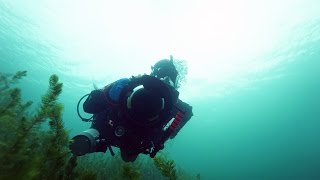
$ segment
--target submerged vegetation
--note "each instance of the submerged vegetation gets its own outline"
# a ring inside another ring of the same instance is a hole
[[[161,173],[164,177],[168,177],[171,180],[176,180],[177,178],[177,174],[174,161],[172,160],[167,160],[163,157],[162,156],[158,156],[154,158],[154,162],[156,166],[160,171]]]
[[[21,89],[16,87],[16,83],[21,79],[27,75],[27,71],[19,71],[12,75],[5,75],[0,73],[0,179],[78,179],[82,180],[105,179],[128,179],[132,180],[145,179],[168,179],[172,180],[179,179],[201,179],[194,176],[186,176],[186,173],[178,173],[175,164],[173,160],[167,160],[162,156],[157,157],[152,160],[149,158],[144,159],[140,158],[134,163],[127,163],[122,161],[119,155],[112,157],[102,153],[98,153],[80,157],[76,157],[71,154],[69,150],[69,137],[68,132],[64,126],[62,118],[63,104],[58,102],[58,98],[62,91],[63,83],[59,82],[59,79],[57,75],[50,76],[49,81],[48,90],[41,98],[41,102],[36,110],[30,111],[32,101],[23,102],[21,96]]]
[[[21,99],[21,90],[18,88],[11,88],[11,86],[28,73],[25,71],[20,71],[12,76],[6,76],[1,74],[0,79],[0,94],[1,98],[0,105],[0,121],[1,125],[0,134],[0,168],[1,172],[0,179],[32,179],[36,178],[47,179],[59,179],[64,177],[65,171],[66,161],[69,155],[67,148],[68,138],[68,134],[63,125],[62,116],[63,105],[57,101],[58,97],[62,91],[62,83],[60,83],[57,75],[52,75],[49,80],[49,87],[47,92],[42,96],[40,106],[34,114],[30,115],[27,111],[33,102],[29,101],[24,104]],[[41,126],[45,121],[49,121],[50,129],[44,130]]]

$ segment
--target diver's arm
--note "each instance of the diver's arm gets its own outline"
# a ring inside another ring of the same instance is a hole
[[[96,114],[95,115],[90,128],[80,133],[73,137],[71,141],[70,148],[71,152],[75,155],[80,156],[90,153],[99,152],[106,152],[109,146],[109,148],[111,153],[113,154],[112,150],[110,147],[110,143],[106,140],[107,135],[106,132],[108,132],[106,124],[107,111],[103,111],[103,112]]]
[[[192,108],[192,106],[188,105],[190,104],[184,102],[180,100],[179,99],[176,105],[177,111],[178,113],[179,111],[183,114],[183,118],[181,120],[179,124],[176,128],[175,131],[173,131],[170,135],[170,139],[173,139],[182,128],[183,127],[184,127],[186,123],[190,120],[193,115]]]
[[[85,112],[93,114],[96,114],[106,110],[107,109],[109,109],[109,106],[119,105],[120,101],[120,96],[122,92],[122,90],[126,87],[130,80],[127,78],[123,78],[109,84],[102,89],[93,90],[85,101],[83,105],[83,108]]]
[[[72,153],[77,156],[81,156],[87,154],[87,153],[100,152],[106,151],[106,146],[103,146],[103,142],[100,137],[101,137],[100,132],[102,132],[101,129],[100,124],[103,124],[96,118],[102,114],[107,108],[107,104],[105,99],[104,91],[102,90],[93,90],[89,95],[83,104],[83,108],[84,112],[92,114],[94,114],[94,118],[92,124],[90,128],[76,135],[71,139],[69,147]]]
[[[175,104],[176,108],[174,112],[175,116],[175,118],[171,123],[167,129],[163,129],[159,134],[159,139],[155,141],[153,150],[150,154],[150,157],[153,158],[158,152],[159,151],[163,149],[164,147],[165,142],[170,138],[170,139],[174,138],[181,129],[191,118],[193,115],[192,108],[193,107],[188,104],[180,100],[179,99],[176,105]]]
[[[107,108],[107,104],[106,97],[103,90],[93,90],[85,101],[83,105],[83,108],[86,113],[95,114],[100,112],[106,109]]]
[[[120,96],[123,88],[129,83],[129,79],[125,78],[116,81],[108,85],[103,89],[93,90],[83,104],[83,108],[86,113],[94,114],[92,123],[91,128],[73,137],[70,146],[72,153],[76,155],[83,155],[88,153],[97,152],[105,152],[108,147],[112,155],[114,154],[111,148],[111,142],[107,142],[106,139],[111,137],[110,133],[113,133],[107,128],[112,125],[108,118],[113,106],[119,105],[120,101]]]

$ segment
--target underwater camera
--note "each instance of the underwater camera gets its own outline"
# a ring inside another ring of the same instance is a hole
[[[80,156],[84,155],[88,153],[96,152],[96,148],[98,143],[99,132],[95,129],[91,128],[87,130],[86,130],[72,138],[70,145],[70,149],[72,153],[78,156]]]

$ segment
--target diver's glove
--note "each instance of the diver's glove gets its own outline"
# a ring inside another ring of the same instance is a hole
[[[162,143],[159,143],[155,144],[153,149],[150,153],[150,157],[153,158],[154,158],[159,151],[163,149],[164,149],[164,144]]]

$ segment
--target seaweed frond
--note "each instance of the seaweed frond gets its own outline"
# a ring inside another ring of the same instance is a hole
[[[140,179],[140,173],[138,167],[134,166],[134,164],[132,163],[125,163],[124,165],[123,163],[122,170],[122,178],[132,180],[136,180]]]
[[[70,155],[68,148],[68,133],[65,129],[63,124],[62,117],[63,105],[57,101],[58,97],[61,93],[63,84],[59,82],[58,75],[52,75],[49,80],[49,87],[47,93],[42,97],[40,107],[36,112],[34,116],[30,116],[27,111],[33,101],[22,102],[21,97],[21,90],[18,88],[11,88],[11,84],[15,83],[26,75],[26,71],[19,71],[11,77],[0,73],[0,146],[0,175],[0,179],[65,179],[67,159]],[[49,130],[45,131],[40,128],[42,123],[49,119]]]
[[[27,75],[27,71],[18,71],[15,73],[16,74],[12,76],[11,81],[12,83],[16,82],[16,81],[21,79]]]
[[[168,160],[161,156],[158,156],[153,159],[154,161],[155,166],[156,166],[164,177],[168,177],[171,180],[175,180],[179,177],[177,177],[177,172],[174,161],[172,160]]]
[[[45,164],[42,169],[46,169],[49,171],[42,171],[42,178],[46,179],[51,178],[61,179],[65,173],[63,168],[67,163],[66,159],[70,156],[67,144],[68,144],[68,132],[65,130],[62,118],[63,105],[57,101],[58,97],[61,93],[63,84],[59,82],[59,79],[57,75],[52,75],[49,80],[49,87],[48,91],[42,98],[42,104],[43,102],[42,108],[43,112],[48,119],[49,117],[49,126],[50,128],[49,133],[44,140],[49,144],[46,147],[44,159]]]

